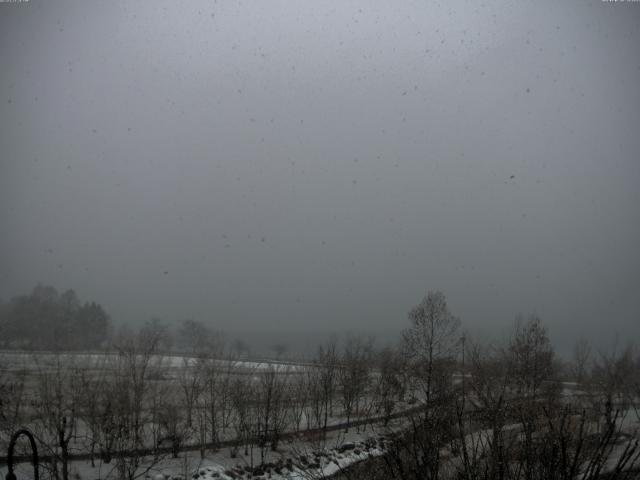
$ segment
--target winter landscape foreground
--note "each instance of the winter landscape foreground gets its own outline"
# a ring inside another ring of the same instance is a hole
[[[5,351],[2,357],[1,450],[6,451],[11,433],[24,426],[34,434],[39,452],[41,478],[60,480],[137,479],[322,478],[336,475],[348,478],[511,479],[633,478],[638,474],[640,411],[640,354],[631,346],[607,353],[592,352],[587,342],[579,342],[571,359],[562,360],[555,355],[545,328],[538,316],[518,320],[506,343],[486,345],[467,338],[441,292],[430,292],[409,312],[409,322],[398,345],[378,350],[371,339],[356,337],[329,340],[305,361],[251,360],[241,349],[226,347],[222,338],[193,320],[181,325],[179,345],[189,353],[173,354],[167,326],[150,321],[137,332],[117,335],[103,353]],[[19,444],[19,477],[32,476],[25,444]]]

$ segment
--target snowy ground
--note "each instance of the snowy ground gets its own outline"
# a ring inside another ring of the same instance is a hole
[[[184,464],[167,464],[162,466],[155,475],[150,475],[151,479],[164,480],[182,480],[185,476],[185,471],[189,472],[193,480],[270,478],[275,479],[305,479],[326,478],[357,462],[382,454],[384,450],[384,439],[356,432],[344,435],[336,434],[327,440],[333,443],[332,447],[329,442],[324,448],[313,448],[310,444],[302,442],[294,442],[285,446],[275,453],[271,452],[263,466],[253,466],[247,457],[231,459],[226,451],[203,459],[195,458],[196,467],[184,470]]]
[[[166,457],[149,470],[143,478],[147,480],[232,480],[262,478],[298,480],[326,478],[357,462],[383,454],[386,438],[369,431],[329,432],[325,441],[320,446],[318,440],[301,439],[282,442],[276,452],[266,451],[265,463],[261,465],[260,450],[254,446],[247,456],[241,449],[233,459],[230,448],[221,449],[217,452],[206,452],[204,459],[199,452],[184,452],[176,459]],[[97,464],[94,469],[88,461],[72,461],[70,467],[70,478],[77,480],[93,480],[119,477],[112,464]],[[32,478],[32,468],[23,464],[17,468],[17,478]],[[0,478],[6,477],[6,467],[1,467]]]
[[[42,367],[54,364],[56,360],[67,361],[72,361],[76,364],[90,367],[106,357],[114,357],[118,355],[111,353],[62,353],[58,354],[38,352],[26,352],[0,351],[0,359],[5,369],[17,369],[32,368],[37,366]],[[214,361],[222,367],[230,366],[234,369],[243,370],[254,370],[263,371],[271,368],[283,373],[301,372],[311,367],[311,365],[304,365],[272,360],[253,361],[247,360],[228,360],[223,359]],[[181,368],[187,366],[193,366],[198,361],[195,357],[180,355],[164,355],[154,357],[151,363],[155,365],[161,365],[167,368]]]
[[[259,448],[255,446],[246,452],[241,448],[233,458],[229,446],[215,452],[206,452],[203,459],[198,451],[184,452],[176,459],[167,456],[155,465],[141,478],[145,480],[228,480],[255,479],[294,480],[326,478],[360,461],[382,455],[389,437],[379,434],[382,428],[373,429],[369,427],[359,431],[351,427],[349,434],[341,430],[329,432],[322,443],[318,437],[312,438],[301,436],[296,439],[283,440],[276,452],[268,451],[262,466]],[[70,464],[71,479],[78,480],[114,479],[118,476],[113,464],[99,464],[93,469],[88,461],[75,461]],[[629,436],[636,436],[640,431],[640,423],[632,410],[619,419],[620,429]],[[612,451],[605,471],[613,468],[617,459],[624,451],[624,442],[619,442]],[[472,449],[484,437],[490,434],[486,429],[469,435],[467,439]],[[31,468],[21,464],[17,478],[32,478]],[[397,431],[402,427],[402,420],[395,420],[384,432]],[[1,467],[0,478],[6,477],[6,467]],[[443,451],[443,458],[450,457],[450,452]],[[506,428],[518,430],[517,424]]]

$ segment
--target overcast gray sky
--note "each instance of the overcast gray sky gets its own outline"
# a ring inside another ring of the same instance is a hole
[[[27,3],[0,3],[0,298],[27,292],[38,282],[76,290],[82,299],[100,301],[117,322],[139,322],[155,315],[166,320],[196,318],[226,330],[386,331],[405,327],[407,311],[430,289],[444,290],[452,309],[469,329],[498,332],[519,313],[538,312],[559,342],[583,335],[595,339],[632,338],[640,333],[640,3],[606,3],[598,1],[320,1],[31,1]]]

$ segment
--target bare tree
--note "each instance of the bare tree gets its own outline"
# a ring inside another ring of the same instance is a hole
[[[307,375],[296,372],[291,376],[288,386],[289,394],[287,399],[288,401],[288,410],[292,424],[296,433],[300,431],[301,422],[310,396],[309,389],[310,387],[307,381]]]
[[[205,372],[204,370],[206,365],[203,358],[198,358],[182,357],[182,365],[178,372],[178,385],[181,393],[182,399],[181,403],[186,415],[186,424],[187,428],[192,429],[193,425],[193,413],[202,390],[204,387],[203,385]]]
[[[333,405],[337,375],[338,364],[337,345],[337,341],[335,337],[331,337],[326,344],[318,346],[318,352],[316,360],[319,386],[320,402],[323,416],[322,427],[326,434],[329,416],[333,414]]]
[[[285,395],[284,397],[287,380],[286,373],[278,372],[274,365],[269,365],[265,372],[259,372],[259,379],[256,389],[256,431],[258,435],[258,443],[261,455],[261,462],[264,463],[266,447],[269,443],[272,450],[276,450],[281,436],[286,426]]]
[[[509,422],[509,389],[510,375],[509,364],[502,349],[490,345],[486,347],[469,340],[466,344],[466,364],[470,375],[462,392],[463,397],[457,409],[457,445],[461,461],[459,467],[463,473],[463,478],[504,478],[509,456],[509,433],[506,427]],[[477,435],[473,430],[478,430]]]
[[[321,428],[323,425],[325,403],[323,400],[325,391],[323,388],[324,373],[322,367],[315,365],[306,369],[306,381],[308,396],[307,402],[305,405],[306,429],[317,428]]]
[[[632,389],[635,367],[633,357],[633,347],[630,345],[621,350],[615,345],[611,352],[607,353],[600,352],[596,358],[592,370],[591,397],[596,409],[603,413],[605,424],[608,428],[612,428],[617,411],[622,411],[628,408],[633,395]]]
[[[11,436],[16,429],[20,421],[25,415],[25,405],[28,401],[25,389],[26,366],[20,365],[16,368],[11,368],[9,360],[3,357],[0,360],[0,438],[3,442],[3,445],[8,443]]]
[[[95,467],[96,450],[100,448],[104,451],[110,449],[111,445],[105,444],[108,437],[105,432],[109,418],[110,392],[108,392],[106,387],[108,372],[108,354],[93,356],[82,359],[86,364],[79,368],[77,378],[79,393],[79,410],[78,414],[86,430],[85,439],[85,448],[88,448],[92,467]]]
[[[578,341],[574,346],[571,364],[571,375],[578,384],[582,384],[586,379],[590,371],[590,366],[589,364],[592,359],[592,350],[588,341],[583,338]]]
[[[421,302],[409,312],[410,327],[403,332],[403,352],[413,381],[421,393],[421,407],[408,414],[409,427],[400,433],[388,432],[392,439],[388,447],[387,455],[383,457],[386,468],[392,477],[406,479],[424,479],[435,480],[440,478],[442,464],[442,447],[455,437],[456,410],[455,406],[456,392],[453,382],[453,376],[459,341],[459,320],[450,313],[444,294],[440,292],[428,292]]]
[[[141,329],[137,336],[121,338],[116,346],[117,352],[113,367],[113,374],[108,388],[112,392],[113,416],[114,424],[112,429],[114,450],[116,454],[116,467],[121,478],[131,480],[145,475],[163,457],[157,450],[146,456],[147,435],[144,428],[149,424],[153,429],[158,424],[159,392],[153,392],[155,386],[150,377],[155,372],[161,372],[162,358],[159,353],[162,348],[166,348],[166,330],[158,326],[157,322],[150,322]]]
[[[244,455],[247,456],[251,454],[251,462],[253,467],[253,444],[252,442],[256,424],[255,415],[256,393],[252,377],[248,375],[235,378],[231,384],[230,389],[230,397],[233,408],[233,418],[232,423],[235,433],[236,443],[231,447],[230,454],[232,458],[236,457],[240,447],[244,447]]]
[[[377,357],[377,366],[379,373],[376,379],[373,392],[375,400],[376,411],[383,413],[385,426],[387,425],[397,404],[404,396],[405,385],[403,381],[403,366],[401,362],[401,356],[393,349],[388,347],[380,351]]]
[[[198,355],[196,360],[198,376],[200,377],[199,386],[200,391],[196,398],[196,402],[199,414],[201,451],[201,455],[204,456],[204,445],[209,437],[209,442],[215,445],[219,439],[219,429],[224,426],[224,414],[228,400],[228,383],[223,380],[226,365],[230,371],[230,360],[223,360],[224,354],[224,344],[221,336],[217,335],[211,338],[209,346],[206,351]]]
[[[347,422],[346,423],[346,431],[348,431],[353,414],[358,415],[361,402],[369,383],[369,371],[371,359],[372,345],[372,341],[365,342],[362,338],[350,337],[346,342],[338,371],[338,382],[340,386],[342,403]]]
[[[413,377],[417,380],[424,396],[425,403],[429,405],[434,395],[438,396],[438,389],[445,386],[450,380],[452,362],[457,353],[459,320],[450,313],[445,296],[442,292],[430,291],[417,306],[409,312],[410,328],[403,331],[404,352],[407,357]]]
[[[227,396],[226,391],[226,384],[222,378],[221,366],[216,358],[209,358],[199,360],[204,363],[201,367],[202,377],[202,393],[200,397],[204,414],[203,418],[206,423],[206,431],[208,431],[209,439],[210,443],[215,445],[219,440],[220,419],[221,415],[220,410],[225,407],[225,403]]]
[[[186,423],[183,412],[182,405],[173,399],[169,395],[161,397],[157,420],[161,430],[160,440],[158,446],[163,446],[166,444],[170,445],[173,458],[178,458],[179,453],[184,441],[188,438],[190,428]]]
[[[75,433],[78,420],[78,414],[80,407],[80,396],[78,376],[78,369],[75,363],[75,357],[66,355],[55,354],[44,358],[33,356],[34,362],[37,366],[37,390],[38,398],[35,419],[35,432],[51,458],[50,467],[52,477],[56,479],[69,480],[70,445]]]
[[[554,367],[554,353],[546,329],[542,324],[540,318],[535,314],[530,316],[526,323],[520,316],[516,321],[513,335],[508,348],[508,353],[511,367],[511,376],[518,394],[528,397],[536,398],[544,382],[552,378],[555,372]]]
[[[194,356],[206,355],[212,348],[218,340],[218,335],[209,327],[201,321],[191,319],[187,319],[182,322],[177,332],[177,339],[178,347]]]

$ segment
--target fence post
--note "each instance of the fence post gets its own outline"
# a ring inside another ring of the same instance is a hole
[[[38,456],[36,442],[31,432],[26,429],[21,429],[13,434],[9,443],[7,460],[8,468],[8,472],[6,476],[6,480],[17,480],[13,468],[13,452],[16,441],[22,435],[26,435],[30,442],[32,453],[31,459],[34,469],[34,480],[39,480],[38,461]]]

